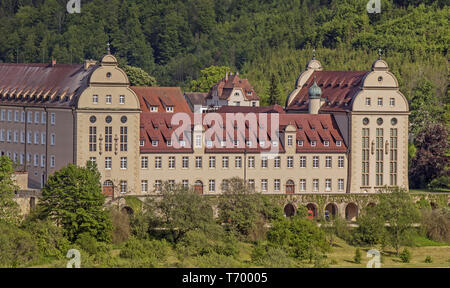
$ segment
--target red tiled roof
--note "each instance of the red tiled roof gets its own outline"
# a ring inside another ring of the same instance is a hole
[[[150,112],[150,106],[158,106],[158,112],[162,112],[166,111],[166,107],[171,106],[173,107],[174,113],[181,112],[191,112],[191,111],[184,97],[180,87],[129,87],[138,95],[142,112]]]
[[[217,131],[217,127],[220,123],[213,122],[209,125],[203,125],[205,130],[206,143],[204,147],[206,153],[241,153],[245,152],[250,153],[275,152],[271,150],[271,142],[277,142],[278,146],[274,150],[282,153],[285,151],[284,140],[277,137],[272,139],[271,123],[272,119],[270,113],[260,113],[256,114],[256,121],[246,122],[243,128],[234,123],[233,127],[228,126],[227,117],[232,115],[225,113],[216,113],[222,118],[222,123],[219,127],[224,128]],[[295,143],[297,152],[302,153],[308,153],[312,152],[319,153],[325,152],[332,153],[336,152],[344,154],[347,150],[341,134],[332,114],[278,114],[279,120],[279,125],[277,129],[282,136],[286,128],[290,124],[297,128],[296,136],[298,140],[303,140],[303,146],[299,146]],[[176,149],[175,147],[167,145],[167,141],[180,125],[170,125],[173,113],[153,113],[147,112],[141,114],[141,140],[145,140],[145,145],[141,149],[141,153],[188,153],[193,151],[189,148]],[[194,114],[188,113],[191,122],[190,131],[194,128],[193,121]],[[158,141],[158,146],[152,146],[151,140]],[[235,146],[232,140],[239,140],[238,146]],[[261,119],[260,116],[267,117],[267,123]],[[202,120],[210,114],[201,114]],[[212,141],[212,147],[208,147],[208,140]],[[311,141],[316,141],[316,146],[311,146]],[[225,141],[227,146],[223,147],[221,141]],[[341,146],[337,146],[337,141],[341,141]],[[250,145],[247,145],[249,140],[253,140]],[[264,147],[261,146],[263,140],[265,143]],[[325,146],[325,141],[328,141],[328,146]],[[273,135],[277,135],[275,131]]]
[[[87,86],[90,75],[98,66],[94,65],[86,69],[81,65],[57,64],[53,66],[48,64],[0,64],[0,103],[4,103],[10,105],[18,105],[37,106],[48,105],[46,106],[68,107],[76,105],[79,96]]]
[[[186,92],[184,93],[186,100],[191,107],[191,109],[193,109],[195,105],[207,106],[206,105],[206,98],[208,94],[209,93],[195,92]]]
[[[307,111],[309,102],[308,93],[309,87],[313,85],[315,78],[317,83],[322,90],[322,98],[327,98],[328,102],[323,104],[320,110],[324,112],[329,111],[338,111],[349,110],[351,102],[353,98],[361,88],[362,82],[368,71],[315,71],[309,78],[301,88],[301,89],[294,97],[287,109],[287,110],[302,111]]]
[[[251,106],[222,106],[216,111],[214,112],[221,113],[279,113],[284,114],[285,112],[282,106],[278,105],[266,106],[253,107]]]
[[[214,91],[218,91],[217,92],[219,99],[225,100],[229,98],[231,94],[234,89],[242,89],[242,93],[243,93],[246,100],[250,101],[254,100],[255,101],[259,101],[259,97],[247,79],[241,79],[238,75],[234,74],[235,75],[228,75],[228,79],[225,77],[223,78],[211,88],[208,94],[207,99],[211,99]]]

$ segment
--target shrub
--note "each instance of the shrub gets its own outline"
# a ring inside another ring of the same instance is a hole
[[[358,247],[355,251],[354,262],[358,264],[362,263],[361,262],[361,258],[362,259],[361,253],[359,248]]]
[[[120,252],[120,257],[134,260],[139,259],[156,259],[162,261],[166,259],[169,247],[168,243],[164,240],[149,240],[132,238],[124,243],[123,247]]]
[[[426,256],[425,261],[423,262],[428,263],[432,263],[433,261],[431,256]]]
[[[358,227],[354,230],[352,242],[359,245],[369,245],[371,246],[382,243],[384,240],[385,234],[386,232],[384,224],[385,224],[384,219],[372,211],[367,211],[369,212],[358,217],[357,221]]]
[[[349,228],[347,223],[344,219],[340,217],[336,217],[336,218],[334,221],[334,225],[336,236],[337,236],[347,242],[351,242],[352,238],[352,234],[350,228]]]
[[[233,257],[222,255],[215,253],[211,253],[204,255],[195,257],[194,262],[195,263],[193,263],[195,267],[204,268],[221,268],[225,267],[230,268],[238,268],[243,267],[243,264],[242,264]],[[193,267],[190,264],[189,267]]]
[[[444,175],[434,179],[428,184],[428,188],[435,191],[445,189],[450,189],[450,176],[446,175]]]
[[[31,234],[16,227],[12,225],[0,222],[0,267],[25,267],[29,264],[37,259],[38,252],[38,248]]]
[[[422,224],[424,231],[425,229],[426,236],[432,240],[446,242],[450,242],[450,212],[445,209],[435,209],[435,210],[422,213]]]
[[[331,248],[325,238],[324,232],[313,222],[307,219],[294,218],[292,219],[285,219],[274,222],[272,227],[267,234],[267,239],[272,246],[284,249],[292,257],[302,259],[310,259],[310,262],[315,257],[329,251]]]
[[[95,255],[98,251],[99,246],[98,243],[95,238],[90,235],[90,233],[81,233],[83,234],[79,234],[77,239],[75,243],[77,245],[82,249],[87,252],[91,255]]]
[[[64,259],[66,254],[69,249],[70,242],[63,236],[63,232],[62,228],[57,226],[49,220],[45,220],[33,219],[27,218],[22,225],[23,229],[31,234],[35,240],[37,246],[39,251],[39,255],[43,258]]]
[[[411,255],[410,251],[406,248],[404,248],[404,249],[400,254],[399,256],[402,262],[405,263],[409,263],[411,259]]]
[[[128,214],[121,212],[118,211],[114,209],[111,209],[111,217],[113,226],[112,237],[112,241],[114,244],[118,244],[128,240],[131,234],[130,220]]]

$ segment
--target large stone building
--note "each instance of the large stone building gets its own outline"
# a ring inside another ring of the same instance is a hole
[[[217,113],[192,113],[180,89],[175,87],[130,87],[127,75],[120,69],[114,56],[107,53],[98,64],[89,60],[83,65],[70,65],[0,64],[0,151],[17,161],[19,169],[28,171],[30,187],[40,188],[54,171],[70,163],[83,165],[88,161],[95,161],[101,173],[104,193],[110,196],[151,194],[157,192],[164,181],[175,182],[194,187],[200,194],[219,194],[229,178],[236,177],[244,179],[258,191],[270,194],[303,194],[312,193],[333,194],[374,192],[385,185],[408,187],[407,164],[408,104],[404,96],[399,92],[397,80],[389,71],[387,63],[380,59],[373,63],[371,71],[324,71],[320,62],[314,59],[307,64],[307,68],[298,78],[295,89],[289,96],[285,107],[259,107],[254,89],[233,75],[211,88],[211,101],[225,99],[229,101],[248,102],[247,107],[225,107]]]

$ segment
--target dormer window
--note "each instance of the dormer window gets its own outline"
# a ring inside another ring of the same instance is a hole
[[[265,147],[265,141],[260,141],[260,147]]]
[[[246,144],[249,148],[250,147],[252,146],[252,141],[248,140],[247,139]]]
[[[237,147],[239,146],[239,140],[234,140],[233,143],[234,141],[234,146]]]
[[[206,142],[207,146],[208,148],[209,146],[209,148],[213,146],[213,142],[211,140],[207,140],[207,144]]]
[[[166,112],[173,112],[173,106],[167,106],[166,108]]]
[[[248,91],[247,94],[248,95],[252,95],[252,91]]]
[[[329,146],[329,141],[324,141],[324,146],[327,147]]]
[[[158,145],[158,141],[156,140],[152,140],[152,145],[153,147],[157,147]]]
[[[171,140],[167,140],[167,146],[170,147],[172,146],[172,141]]]
[[[145,140],[140,140],[140,145],[141,147],[145,146]]]
[[[221,141],[221,146],[224,147],[226,146],[226,141]]]
[[[272,145],[275,147],[278,147],[278,141],[272,141]]]
[[[180,142],[180,147],[185,147],[185,142],[186,141],[182,140]]]
[[[336,145],[337,147],[341,147],[342,145],[342,141],[338,141],[340,140],[336,141]]]
[[[312,140],[314,141],[311,141],[311,146],[314,147],[316,146],[316,141]]]
[[[158,106],[151,106],[150,111],[153,112],[158,112]]]
[[[304,143],[303,145],[303,140],[298,140],[297,143],[299,147],[303,147]]]

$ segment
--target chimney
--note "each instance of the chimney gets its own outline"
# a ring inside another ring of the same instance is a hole
[[[56,59],[52,58],[51,66],[54,67],[56,66]]]

